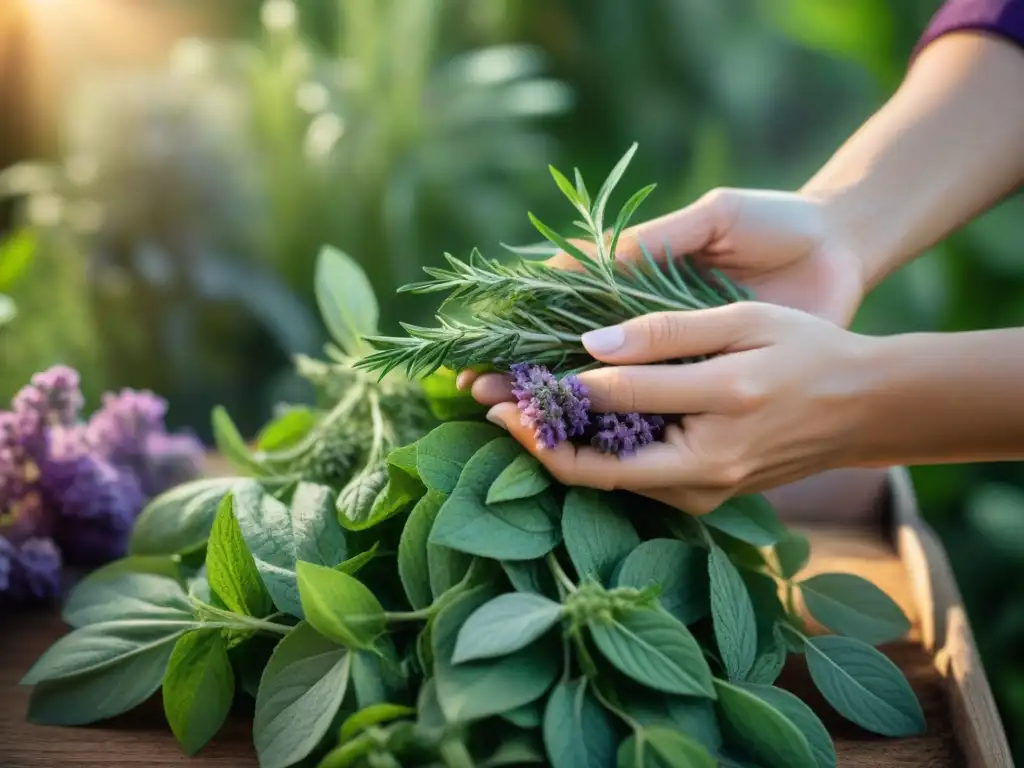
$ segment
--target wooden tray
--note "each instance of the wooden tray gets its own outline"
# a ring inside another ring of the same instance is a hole
[[[924,708],[929,731],[923,737],[897,740],[872,736],[837,716],[811,686],[802,657],[792,657],[780,683],[800,695],[818,712],[835,739],[841,768],[1014,768],[1009,749],[944,550],[929,527],[920,519],[908,473],[900,469],[890,471],[840,471],[771,494],[793,526],[811,537],[813,554],[808,573],[841,570],[868,577],[897,601],[910,617],[914,628],[905,640],[882,647],[908,677]],[[29,691],[17,683],[39,654],[66,630],[53,610],[9,617],[0,629],[0,768],[148,768],[189,765],[198,768],[253,768],[257,765],[251,741],[251,719],[246,713],[233,713],[223,731],[196,757],[189,759],[180,750],[164,721],[159,694],[144,706],[117,719],[86,728],[37,727],[24,721]],[[822,509],[828,509],[828,523],[822,523]]]

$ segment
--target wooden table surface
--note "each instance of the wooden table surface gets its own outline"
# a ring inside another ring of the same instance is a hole
[[[0,768],[156,768],[164,766],[194,766],[198,768],[254,768],[257,764],[251,742],[251,721],[245,713],[234,713],[220,734],[196,756],[188,759],[181,751],[165,723],[159,695],[144,706],[115,720],[83,728],[42,727],[27,723],[24,718],[30,689],[18,686],[18,682],[40,653],[66,630],[56,614],[36,612],[17,618],[7,617],[0,631]],[[813,556],[807,573],[837,570],[856,573],[872,580],[902,606],[915,625],[908,639],[881,648],[905,671],[923,706],[929,729],[923,737],[895,740],[870,735],[834,714],[810,683],[802,657],[793,656],[780,683],[800,695],[816,711],[835,738],[841,768],[959,768],[963,763],[955,744],[943,683],[925,650],[915,642],[919,625],[905,570],[892,548],[878,540],[877,529],[815,527],[804,531],[811,536]]]

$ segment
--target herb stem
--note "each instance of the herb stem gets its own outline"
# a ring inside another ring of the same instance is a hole
[[[249,629],[284,636],[291,631],[292,627],[276,623],[272,619],[283,616],[283,612],[276,612],[263,619],[256,618],[216,607],[192,596],[192,600],[200,614],[216,617],[222,621],[214,622],[203,621],[205,626],[232,629]]]
[[[577,592],[577,587],[568,576],[561,567],[553,553],[549,553],[545,558],[553,575],[558,583],[563,588],[570,594]]]
[[[388,623],[396,623],[407,622],[424,621],[429,619],[433,612],[433,608],[428,608],[410,612],[385,612],[385,618]]]

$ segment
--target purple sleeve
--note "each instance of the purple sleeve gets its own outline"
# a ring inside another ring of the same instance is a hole
[[[963,30],[981,30],[1004,38],[1024,48],[1024,0],[947,0],[933,17],[914,50],[914,57],[926,46],[945,33]]]

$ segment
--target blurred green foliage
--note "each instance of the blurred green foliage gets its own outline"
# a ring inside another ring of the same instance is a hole
[[[660,184],[639,215],[648,218],[685,204],[714,186],[796,187],[892,92],[904,73],[914,44],[940,0],[486,0],[304,0],[234,0],[217,8],[239,33],[229,41],[182,40],[163,73],[95,82],[68,110],[67,144],[59,162],[6,173],[0,191],[25,199],[22,215],[35,255],[26,273],[0,291],[14,296],[19,316],[0,332],[0,396],[6,397],[34,370],[59,358],[81,367],[89,387],[150,386],[172,399],[171,419],[204,428],[211,404],[222,401],[250,434],[280,397],[296,398],[288,355],[316,350],[325,337],[313,307],[313,264],[321,244],[337,245],[361,261],[385,306],[383,330],[392,331],[397,320],[423,321],[431,303],[392,293],[447,250],[463,256],[474,245],[496,256],[498,242],[531,239],[526,210],[563,225],[545,164],[577,164],[585,176],[602,177],[633,140],[640,144],[628,184]],[[947,543],[1011,737],[1024,755],[1024,600],[1013,591],[1024,569],[1024,472],[1019,464],[914,469],[921,504]],[[897,274],[868,299],[854,326],[868,334],[1024,325],[1023,201],[1017,196],[975,222]]]

